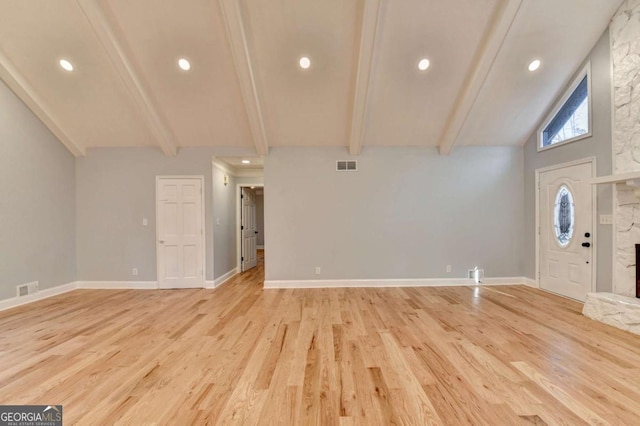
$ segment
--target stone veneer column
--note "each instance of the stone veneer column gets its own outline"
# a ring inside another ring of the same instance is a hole
[[[610,26],[611,54],[613,65],[613,108],[614,112],[613,125],[613,166],[614,174],[619,174],[640,171],[640,0],[625,0],[618,11],[614,16]],[[640,205],[635,197],[623,196],[618,190],[618,199],[619,205],[615,206],[616,224],[616,259],[614,267],[614,293],[627,296],[635,296],[635,243],[640,243]]]

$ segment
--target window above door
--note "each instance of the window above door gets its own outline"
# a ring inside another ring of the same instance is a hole
[[[561,99],[553,108],[538,131],[538,151],[544,150],[586,138],[592,136],[590,64],[588,62],[577,76]]]

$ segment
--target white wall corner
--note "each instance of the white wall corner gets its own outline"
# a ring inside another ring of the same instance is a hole
[[[224,173],[228,174],[235,177],[238,175],[238,171],[236,168],[222,160],[219,159],[215,157],[212,160],[212,165]]]
[[[233,269],[224,274],[216,279],[215,279],[213,288],[216,288],[221,286],[226,283],[237,274],[239,273],[239,272],[238,268],[233,268]]]

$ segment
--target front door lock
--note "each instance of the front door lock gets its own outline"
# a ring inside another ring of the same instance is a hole
[[[591,245],[592,244],[588,242],[584,242],[583,244],[582,242],[582,247],[590,247]]]

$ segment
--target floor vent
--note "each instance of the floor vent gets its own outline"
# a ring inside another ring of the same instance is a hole
[[[484,279],[484,269],[480,269],[476,267],[473,269],[468,270],[468,279],[474,280],[475,283],[482,283]]]
[[[355,160],[346,160],[344,161],[337,161],[336,164],[336,171],[357,171],[357,161]]]
[[[17,296],[20,297],[30,295],[35,293],[39,291],[39,284],[36,280],[36,282],[33,282],[17,286]]]

